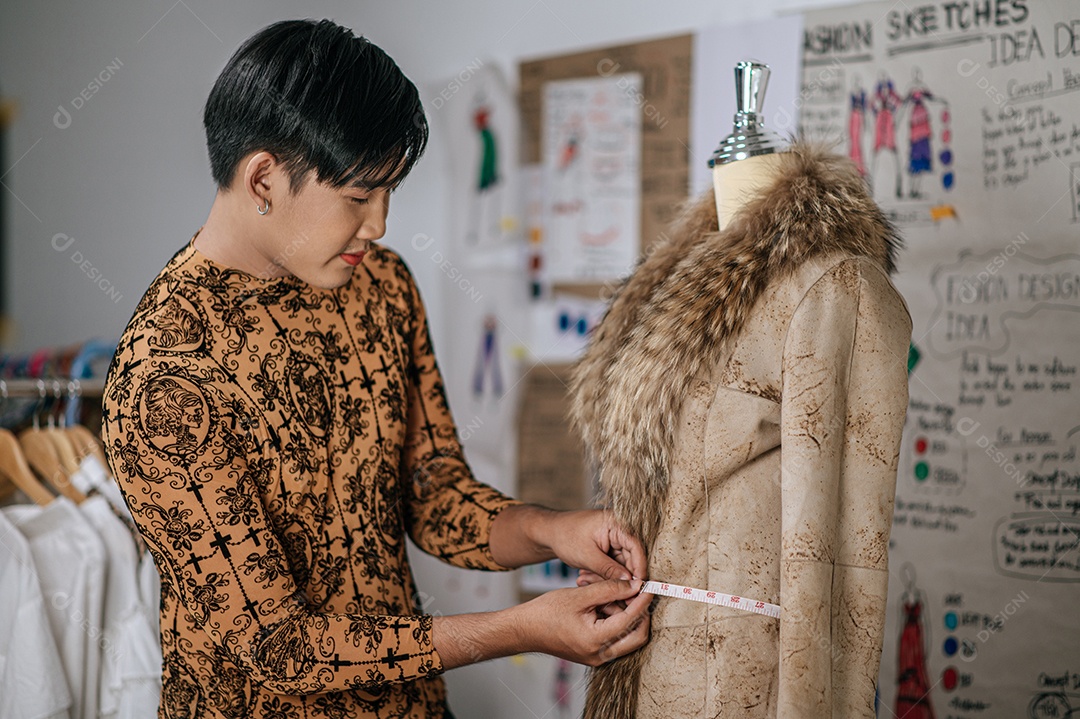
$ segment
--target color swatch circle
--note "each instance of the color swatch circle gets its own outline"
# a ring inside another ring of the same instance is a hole
[[[953,667],[947,667],[942,674],[942,683],[944,688],[948,691],[952,691],[957,687],[958,681],[958,671]]]

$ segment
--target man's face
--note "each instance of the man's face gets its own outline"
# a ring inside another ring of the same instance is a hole
[[[335,187],[316,182],[314,173],[310,173],[295,194],[281,193],[271,212],[275,222],[262,253],[268,258],[267,268],[258,274],[268,277],[290,274],[316,287],[331,289],[346,284],[372,244],[385,235],[391,188]]]

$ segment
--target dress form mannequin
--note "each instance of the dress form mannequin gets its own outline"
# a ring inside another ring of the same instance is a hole
[[[735,70],[737,111],[734,122],[734,130],[721,144],[710,159],[720,230],[725,229],[732,215],[744,206],[749,197],[755,197],[775,179],[778,168],[778,154],[785,149],[781,140],[763,127],[760,115],[770,73],[768,65],[750,61],[737,63]]]
[[[718,230],[724,230],[735,213],[744,206],[749,199],[758,195],[760,191],[769,185],[776,175],[779,155],[774,154],[751,157],[724,165],[716,165],[713,169],[713,184],[718,216]]]
[[[736,70],[739,103],[734,130],[711,157],[715,192],[702,194],[673,225],[669,240],[645,259],[617,295],[575,371],[572,386],[574,420],[600,469],[601,494],[618,521],[640,537],[648,552],[649,580],[744,597],[781,607],[779,618],[662,595],[655,601],[649,645],[592,672],[585,719],[778,719],[872,719],[885,610],[889,534],[900,440],[907,403],[906,358],[912,327],[902,299],[890,282],[899,240],[850,158],[797,142],[788,147],[761,126],[759,112],[769,69],[758,63],[740,63]]]

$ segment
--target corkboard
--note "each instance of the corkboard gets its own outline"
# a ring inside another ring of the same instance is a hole
[[[518,436],[518,498],[526,502],[560,510],[574,510],[591,506],[592,494],[585,462],[582,442],[571,430],[568,416],[570,401],[568,390],[571,366],[538,364],[528,371],[522,381],[523,387],[517,426]]]
[[[522,120],[522,163],[538,164],[542,157],[543,84],[555,80],[595,77],[630,72],[641,73],[643,81],[640,103],[642,108],[641,251],[645,251],[663,235],[680,203],[684,201],[689,191],[690,118],[692,34],[678,36],[526,61],[519,66],[520,103]],[[555,289],[578,290],[579,294],[598,296],[601,288],[595,285],[560,286]]]

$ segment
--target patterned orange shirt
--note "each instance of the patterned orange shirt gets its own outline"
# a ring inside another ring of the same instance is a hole
[[[425,551],[459,567],[499,570],[487,543],[494,516],[515,501],[474,479],[463,456],[431,345],[425,312],[412,276],[399,256],[385,247],[374,247],[343,288],[322,291],[295,278],[263,279],[216,264],[188,243],[163,269],[140,302],[120,342],[106,382],[103,433],[110,465],[162,577],[161,623],[163,686],[159,717],[260,717],[279,719],[338,717],[441,717],[446,704],[441,660],[431,641],[432,618],[421,613],[406,551],[405,532]]]

